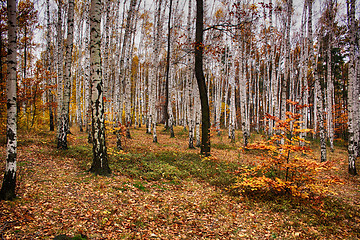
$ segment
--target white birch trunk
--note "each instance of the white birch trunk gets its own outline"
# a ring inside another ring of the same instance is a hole
[[[356,78],[355,46],[356,44],[356,34],[355,11],[355,0],[350,0],[350,4],[348,4],[349,9],[348,10],[348,14],[349,14],[348,18],[350,45],[349,54],[350,52],[349,67],[348,102],[348,131],[349,135],[348,150],[348,159],[349,163],[348,170],[349,174],[353,175],[357,175],[356,167],[355,163],[357,156],[357,146],[355,137],[356,127],[356,122],[355,111],[358,111],[360,109],[356,109],[356,100],[355,100],[358,96],[354,96],[354,89],[357,83]]]
[[[7,137],[6,156],[6,160],[5,171],[1,190],[0,191],[0,200],[13,200],[16,196],[15,189],[16,191],[16,170],[17,148],[17,121],[16,123],[17,111],[16,89],[17,83],[17,45],[16,18],[17,8],[15,0],[8,0],[7,3],[8,31],[8,51],[7,74],[6,89],[7,87]]]
[[[334,151],[334,134],[333,115],[333,109],[334,89],[334,85],[332,77],[332,59],[331,55],[332,43],[332,28],[330,28],[328,32],[329,36],[328,46],[327,51],[327,131],[330,144],[330,147],[331,151]],[[328,3],[331,7],[330,11],[332,15],[332,0],[329,0],[329,3]],[[332,17],[330,15],[330,21],[332,21]]]
[[[68,24],[67,34],[66,51],[65,66],[64,85],[63,96],[63,100],[61,108],[61,113],[59,125],[59,131],[58,142],[57,144],[59,149],[68,149],[67,142],[67,135],[69,131],[69,109],[71,89],[71,74],[72,58],[73,40],[74,18],[74,0],[69,0],[68,17],[67,26]]]
[[[57,35],[57,85],[57,123],[59,127],[60,125],[61,108],[63,101],[63,62],[64,58],[63,51],[63,42],[62,21],[62,1],[58,1],[58,8]],[[60,134],[60,128],[58,127],[57,132],[58,137]]]
[[[308,88],[307,73],[308,67],[307,69],[308,63],[308,45],[304,35],[305,35],[304,30],[305,32],[305,22],[307,14],[307,3],[305,2],[302,16],[301,35],[301,47],[300,68],[299,79],[300,85],[299,87],[301,92],[300,93],[300,101],[299,101],[301,105],[306,105],[308,106],[309,96]],[[308,125],[308,107],[301,108],[302,119],[301,128],[303,129],[307,129]],[[306,138],[306,133],[301,131],[300,136],[301,140]],[[304,142],[302,140],[299,145],[304,146]]]
[[[276,86],[277,86],[275,66],[275,43],[274,39],[273,18],[273,14],[274,8],[272,5],[272,0],[269,1],[269,2],[271,6],[269,17],[271,31],[270,34],[270,66],[271,70],[270,75],[270,81],[271,85],[269,97],[270,98],[269,107],[269,114],[272,116],[278,116],[276,115],[275,114],[275,109],[277,109],[277,96],[278,98],[277,90]],[[268,134],[271,135],[273,134],[273,129],[275,124],[273,120],[271,118],[269,121],[269,129]]]
[[[46,57],[46,61],[47,75],[47,84],[48,86],[53,85],[52,75],[51,68],[51,59],[50,43],[51,45],[50,36],[50,5],[49,0],[46,0],[46,14],[47,24],[46,43],[46,50],[47,52]],[[49,123],[50,131],[54,131],[54,114],[53,105],[54,97],[52,92],[50,88],[47,92],[49,105]]]
[[[90,132],[90,125],[91,119],[90,121],[91,109],[90,103],[91,101],[91,96],[90,75],[90,71],[89,50],[89,40],[90,32],[89,11],[89,1],[86,1],[85,7],[85,11],[84,15],[85,19],[85,28],[84,33],[85,31],[84,44],[85,44],[84,49],[84,98],[85,120],[84,122],[86,131],[90,134],[88,135],[91,136]]]
[[[239,65],[239,78],[240,92],[239,90],[240,96],[240,100],[241,120],[241,127],[243,134],[243,143],[245,147],[247,147],[249,134],[247,130],[247,111],[248,113],[247,106],[248,108],[247,101],[247,81],[244,75],[245,75],[244,70],[244,64],[243,47],[241,47],[240,53],[241,55]]]
[[[311,74],[315,84],[315,89],[314,94],[316,98],[314,98],[314,101],[316,101],[314,105],[315,105],[314,109],[316,109],[317,118],[319,122],[320,137],[321,153],[321,162],[327,161],[326,160],[326,138],[324,124],[324,120],[323,99],[323,95],[321,90],[320,81],[318,75],[316,71],[317,67],[316,68],[317,62],[317,57],[315,58],[314,48],[313,44],[312,25],[312,0],[308,1],[309,14],[308,18],[309,30],[309,43],[311,51],[310,57],[311,59],[312,68],[312,72]]]
[[[81,133],[82,131],[83,133],[83,126],[81,110],[81,96],[82,82],[80,76],[80,74],[79,73],[77,77],[76,75],[76,116],[77,122]]]
[[[230,71],[229,81],[231,82],[229,84],[231,88],[230,104],[229,109],[230,107],[229,126],[229,138],[230,138],[232,143],[235,143],[235,124],[236,116],[235,89],[235,68],[233,65]]]
[[[158,4],[155,18],[156,19],[156,23],[154,27],[154,39],[153,43],[154,49],[153,55],[154,63],[154,73],[152,77],[153,83],[152,81],[153,99],[152,97],[153,103],[152,105],[153,109],[152,123],[153,135],[153,142],[157,142],[157,134],[156,130],[157,122],[157,114],[156,103],[158,99],[158,89],[159,73],[158,75],[159,69],[159,63],[160,45],[161,23],[161,12],[162,0],[158,0]]]
[[[101,42],[101,36],[100,31],[101,15],[102,9],[100,0],[91,0],[90,17],[90,66],[91,70],[90,74],[92,94],[91,102],[92,108],[92,124],[93,146],[93,162],[90,171],[101,175],[107,175],[111,173],[108,163],[108,159],[105,138],[105,122],[104,115],[105,111],[104,106],[103,77],[102,79],[101,58],[100,50]]]

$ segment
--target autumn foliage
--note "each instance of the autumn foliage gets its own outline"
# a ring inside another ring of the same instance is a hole
[[[250,167],[246,166],[242,167],[236,172],[237,176],[236,184],[232,187],[237,191],[251,193],[263,193],[288,194],[299,198],[310,199],[330,193],[330,185],[336,183],[340,183],[339,179],[328,174],[328,171],[332,169],[333,165],[330,161],[322,163],[313,157],[308,141],[301,137],[301,133],[313,132],[311,129],[302,129],[300,120],[302,115],[298,113],[300,109],[308,106],[302,106],[295,102],[287,101],[294,107],[295,111],[286,113],[286,119],[282,120],[273,116],[267,115],[266,119],[275,121],[274,134],[267,140],[261,141],[248,145],[247,150],[262,150],[266,153],[261,157],[261,161]]]

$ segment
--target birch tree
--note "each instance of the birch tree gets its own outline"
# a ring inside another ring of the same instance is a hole
[[[120,106],[119,113],[119,119],[121,123],[122,119],[122,108],[125,102],[125,124],[128,128],[130,124],[131,96],[131,80],[129,74],[130,70],[131,63],[130,65],[131,40],[134,16],[137,0],[131,0],[129,8],[127,15],[125,29],[122,41],[122,46],[121,50],[119,66],[120,70],[119,76],[121,87],[125,94],[121,94],[125,97],[124,103],[123,101],[119,101]]]
[[[327,19],[328,45],[326,50],[327,60],[327,66],[326,64],[327,70],[327,131],[330,144],[330,147],[331,151],[334,151],[334,136],[333,115],[333,107],[334,101],[333,103],[334,95],[334,85],[332,75],[332,58],[331,54],[333,43],[333,36],[332,32],[334,27],[333,26],[334,3],[333,0],[328,0],[327,3]]]
[[[170,64],[171,36],[171,31],[172,3],[174,1],[170,0],[169,5],[168,25],[167,47],[166,67],[165,80],[165,96],[164,113],[164,117],[163,121],[165,122],[165,128],[172,128],[172,122],[170,127],[169,122],[169,80]]]
[[[235,127],[236,113],[236,109],[235,90],[235,68],[234,64],[231,66],[229,78],[229,85],[231,89],[230,102],[230,107],[229,105],[230,110],[229,123],[229,138],[230,138],[232,143],[235,143]]]
[[[100,175],[107,175],[111,173],[108,163],[108,158],[105,137],[104,101],[103,82],[101,64],[101,36],[100,29],[102,10],[101,0],[91,0],[90,15],[90,78],[92,93],[91,97],[92,115],[93,161],[89,171]]]
[[[327,161],[326,160],[326,140],[324,124],[324,119],[323,100],[323,96],[320,84],[320,80],[318,75],[317,72],[317,57],[315,58],[314,46],[313,45],[312,22],[312,1],[314,0],[308,0],[308,31],[309,45],[311,50],[310,55],[311,65],[312,67],[311,76],[314,82],[315,87],[314,92],[315,90],[315,96],[317,97],[314,97],[316,112],[314,115],[316,115],[319,122],[320,146],[321,150],[321,162]]]
[[[6,83],[7,87],[7,126],[6,137],[7,141],[6,154],[6,163],[4,176],[1,190],[0,191],[0,200],[13,200],[16,196],[15,190],[16,188],[16,169],[17,147],[17,124],[16,120],[17,114],[17,102],[16,98],[17,74],[16,70],[17,68],[17,48],[16,15],[17,11],[16,0],[8,0],[7,3],[8,29],[8,48],[7,71],[7,79]]]
[[[157,3],[157,8],[154,23],[154,28],[153,45],[154,51],[152,57],[153,61],[152,74],[150,74],[151,88],[151,105],[152,111],[151,118],[152,122],[151,122],[153,134],[153,142],[157,142],[157,133],[156,129],[157,121],[157,110],[156,106],[158,89],[159,85],[159,69],[160,47],[161,21],[161,12],[162,0],[158,0]]]
[[[47,53],[46,57],[47,77],[47,83],[48,85],[52,85],[52,81],[51,64],[50,57],[51,59],[50,43],[51,45],[50,36],[50,30],[51,32],[50,25],[50,9],[49,11],[50,5],[49,0],[46,0],[46,15],[47,23],[46,42],[46,53]],[[50,122],[49,123],[50,131],[54,131],[54,112],[52,102],[53,104],[54,97],[52,92],[50,88],[47,93],[48,94],[49,110],[49,118]]]
[[[69,0],[68,16],[67,23],[67,28],[66,51],[65,64],[64,85],[62,103],[60,120],[58,124],[59,124],[59,130],[57,146],[60,149],[68,149],[67,142],[67,135],[69,131],[69,106],[70,102],[71,84],[71,72],[72,60],[73,40],[74,18],[74,0]]]
[[[60,122],[61,110],[63,99],[63,57],[64,59],[63,52],[63,41],[62,20],[62,0],[58,1],[57,22],[57,52],[56,50],[57,56],[57,122],[58,126],[60,126]],[[57,135],[60,136],[60,128],[58,127],[57,131]]]
[[[349,64],[349,70],[348,77],[349,75],[348,84],[348,131],[349,135],[348,144],[348,157],[349,165],[348,170],[349,174],[353,175],[357,175],[357,172],[355,163],[357,155],[357,139],[355,139],[356,125],[356,121],[355,113],[360,110],[356,108],[356,100],[355,100],[358,96],[354,96],[354,89],[357,83],[356,74],[355,50],[356,42],[356,34],[355,9],[355,0],[350,0],[348,7],[348,23],[350,44],[349,55],[350,55]]]

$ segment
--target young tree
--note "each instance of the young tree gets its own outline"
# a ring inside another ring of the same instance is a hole
[[[204,48],[203,41],[203,0],[196,0],[197,4],[196,13],[196,24],[195,47],[195,73],[198,85],[201,102],[202,124],[201,150],[201,154],[206,156],[210,155],[210,114],[209,107],[207,90],[203,68],[203,52]]]
[[[90,10],[90,80],[92,88],[92,95],[91,99],[92,111],[92,115],[93,161],[90,171],[91,172],[101,175],[107,175],[111,173],[108,163],[108,158],[105,137],[104,100],[102,71],[101,66],[101,53],[100,49],[101,41],[101,35],[100,30],[102,6],[101,4],[101,0],[92,0]]]
[[[8,45],[7,82],[7,140],[6,163],[5,172],[2,187],[0,191],[0,199],[7,200],[13,200],[16,196],[15,190],[16,186],[16,168],[17,146],[17,125],[16,121],[17,111],[16,92],[17,80],[17,75],[16,71],[17,65],[17,61],[16,57],[17,53],[16,20],[16,0],[8,0],[7,3],[8,29]]]

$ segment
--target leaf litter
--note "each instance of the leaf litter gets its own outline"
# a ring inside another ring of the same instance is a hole
[[[18,198],[14,202],[0,201],[0,234],[3,239],[52,239],[56,236],[62,234],[73,236],[80,234],[86,235],[90,239],[331,239],[349,239],[359,237],[359,232],[355,230],[359,225],[359,215],[355,213],[338,224],[338,229],[330,232],[324,226],[310,225],[312,215],[299,215],[298,210],[281,205],[274,208],[271,204],[246,196],[235,196],[201,179],[190,177],[176,181],[160,180],[152,181],[125,175],[115,169],[110,177],[95,176],[87,172],[82,159],[57,152],[49,134],[48,139],[42,139],[37,136],[30,136],[35,140],[26,144],[20,144],[18,151],[18,185],[17,190]],[[188,150],[186,136],[169,139],[168,133],[160,133],[158,137],[159,144],[151,144],[151,136],[144,135],[145,129],[132,130],[133,139],[127,139],[124,145],[125,153],[133,151],[138,153],[172,151],[175,155],[182,152],[196,152],[199,150]],[[234,149],[213,149],[213,158],[208,161],[222,161],[235,162],[240,161],[245,164],[255,161],[256,157],[238,150],[239,146],[235,145]],[[352,196],[354,205],[358,207],[359,194],[353,189],[351,181],[358,183],[358,178],[348,180],[345,184],[348,188],[347,197]],[[72,137],[70,148],[80,145],[87,145],[84,137]],[[115,147],[115,139],[109,136],[109,151]],[[221,143],[228,140],[214,137],[213,142]],[[0,147],[3,160],[5,153],[4,146]],[[75,131],[76,136],[82,134]],[[4,165],[0,169],[3,173]]]

